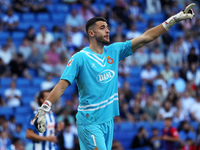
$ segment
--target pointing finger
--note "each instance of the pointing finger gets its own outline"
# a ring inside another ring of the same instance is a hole
[[[192,3],[186,7],[184,11],[184,13],[188,13],[188,12],[192,7],[196,5],[195,3]]]

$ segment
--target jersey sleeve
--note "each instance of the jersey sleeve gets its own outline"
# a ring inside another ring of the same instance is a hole
[[[172,136],[173,137],[178,138],[179,136],[179,134],[176,128],[171,128],[170,133]]]
[[[32,121],[32,120],[34,117],[36,113],[37,112],[34,112],[29,120],[28,127],[26,128],[33,130],[36,134],[37,130],[34,125]]]
[[[112,44],[113,47],[111,48],[117,50],[119,55],[119,61],[133,54],[131,47],[131,41],[128,41],[124,42],[119,42]]]
[[[70,82],[71,85],[72,83],[77,77],[81,66],[82,60],[81,54],[79,53],[77,53],[73,55],[68,62],[66,67],[60,79],[67,80]]]

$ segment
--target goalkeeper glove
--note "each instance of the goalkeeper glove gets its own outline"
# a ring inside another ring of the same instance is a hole
[[[162,23],[163,27],[167,30],[173,26],[175,24],[183,20],[191,18],[189,19],[192,19],[195,15],[195,14],[193,10],[192,11],[192,7],[196,4],[195,3],[191,3],[193,4],[188,5],[184,10],[173,16],[172,16],[164,22]]]
[[[37,113],[33,119],[33,123],[38,131],[42,133],[46,131],[46,119],[45,117],[46,113],[50,111],[51,107],[51,105],[52,105],[50,101],[46,100],[45,101],[39,109]]]

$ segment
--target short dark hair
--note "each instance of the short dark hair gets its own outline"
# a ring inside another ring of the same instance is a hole
[[[91,19],[87,21],[86,26],[86,32],[88,35],[88,31],[89,27],[90,27],[96,23],[98,21],[103,21],[107,23],[107,20],[105,18],[101,17],[95,17],[91,18]]]
[[[44,93],[46,92],[50,92],[50,90],[44,90],[40,91],[40,92],[37,97],[37,102],[40,107],[42,104],[43,103],[39,100],[44,98]]]

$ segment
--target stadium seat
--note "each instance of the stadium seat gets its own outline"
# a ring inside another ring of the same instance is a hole
[[[14,114],[14,108],[10,107],[0,107],[0,117],[1,115],[6,116],[10,116]]]
[[[63,13],[65,13],[65,16],[69,11],[69,6],[65,4],[59,4],[55,5],[55,8],[56,12]]]
[[[17,78],[16,83],[17,87],[28,87],[30,84],[30,80],[29,80],[25,78]]]
[[[25,36],[25,32],[23,32],[15,31],[15,33],[14,31],[12,35],[13,41],[22,41]]]
[[[18,114],[15,115],[16,123],[19,123],[23,125],[24,124],[28,124],[28,122],[29,122],[31,118],[31,114],[25,114],[27,115],[22,114],[18,115]]]
[[[3,39],[4,41],[10,37],[10,34],[7,32],[0,32],[0,38],[1,42]]]
[[[18,26],[18,29],[22,31],[27,31],[32,25],[32,23],[30,22],[20,22]]]
[[[23,13],[22,16],[22,21],[27,22],[31,22],[35,21],[36,16],[35,15],[34,13]]]
[[[30,107],[26,106],[22,106],[20,107],[16,107],[15,112],[15,114],[19,114],[23,115],[24,114],[28,114],[32,113],[32,109]]]
[[[135,129],[135,127],[133,123],[131,122],[122,122],[121,124],[120,122],[119,130],[122,131],[131,131]]]
[[[60,23],[64,23],[65,21],[65,17],[66,19],[67,14],[59,13],[53,13],[52,16],[52,20],[55,24]]]
[[[50,21],[50,17],[49,14],[45,13],[39,13],[37,16],[37,21],[42,22]]]
[[[156,121],[152,122],[152,128],[157,128],[160,132],[164,127],[164,122],[162,121]]]
[[[22,95],[22,99],[21,99],[23,107],[24,106],[30,106],[30,104],[35,98],[35,97],[27,95]]]
[[[193,129],[196,130],[197,130],[199,125],[200,125],[198,122],[193,121],[189,123],[191,127],[195,128]]]
[[[135,25],[136,23],[137,30],[143,33],[147,27],[147,23],[145,22],[136,22]]]
[[[44,78],[36,77],[34,78],[33,79],[32,84],[35,88],[36,87],[40,88],[40,84],[45,80]]]
[[[46,6],[47,10],[51,13],[50,14],[55,12],[56,10],[55,5],[51,4],[53,5],[48,5]]]
[[[0,82],[1,84],[1,88],[8,88],[9,87],[11,82],[13,79],[11,78],[1,78]]]

